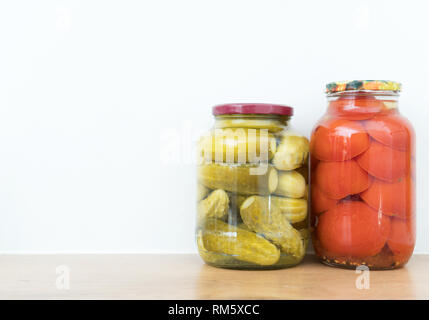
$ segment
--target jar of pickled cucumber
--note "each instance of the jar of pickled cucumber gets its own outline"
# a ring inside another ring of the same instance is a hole
[[[412,126],[398,111],[398,96],[400,89],[400,84],[388,81],[366,81],[332,82],[327,85],[328,108],[325,114],[313,129],[310,146],[311,160],[311,220],[313,245],[318,256],[325,264],[351,268],[361,265],[365,265],[373,269],[390,269],[402,266],[408,261],[412,254],[415,242],[415,138]]]
[[[213,128],[201,137],[198,143],[197,194],[197,217],[196,238],[199,254],[207,264],[218,267],[241,269],[273,269],[289,267],[298,264],[304,256],[309,236],[307,215],[308,173],[308,162],[309,144],[308,139],[292,131],[288,126],[293,111],[291,107],[279,105],[246,103],[218,105],[213,108],[215,121]]]

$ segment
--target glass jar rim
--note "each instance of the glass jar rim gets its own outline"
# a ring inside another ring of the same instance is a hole
[[[385,91],[379,90],[348,90],[346,91],[339,91],[327,93],[326,95],[329,99],[329,97],[350,96],[350,97],[357,96],[373,95],[376,96],[385,96],[396,97],[400,96],[398,91],[394,91],[386,90]]]
[[[243,114],[257,114],[274,115],[293,116],[293,108],[289,106],[285,105],[276,104],[260,103],[229,103],[213,106],[212,111],[213,115]]]

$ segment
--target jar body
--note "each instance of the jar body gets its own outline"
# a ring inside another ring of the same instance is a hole
[[[398,111],[397,95],[389,92],[365,91],[367,92],[344,92],[328,95],[328,110],[321,120],[314,127],[311,138],[311,219],[313,246],[317,255],[324,263],[336,266],[354,268],[359,265],[365,265],[373,269],[390,269],[402,266],[408,261],[412,254],[415,242],[415,138],[412,126]]]
[[[287,126],[288,118],[272,115],[231,114],[216,117],[215,126],[200,139],[198,143],[197,196],[197,217],[196,238],[199,254],[207,264],[218,267],[241,269],[272,269],[288,267],[298,264],[303,258],[309,237],[307,196],[308,190],[308,160],[309,144],[306,138],[290,131]]]

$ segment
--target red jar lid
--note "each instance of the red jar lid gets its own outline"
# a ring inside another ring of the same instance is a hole
[[[293,108],[288,106],[283,105],[260,103],[232,103],[230,104],[225,104],[214,106],[212,110],[213,115],[234,114],[272,114],[288,116],[293,116]]]

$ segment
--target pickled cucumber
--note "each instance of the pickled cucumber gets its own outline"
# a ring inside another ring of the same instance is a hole
[[[297,257],[301,257],[304,253],[304,245],[300,232],[294,229],[284,215],[282,215],[279,209],[270,203],[266,197],[255,196],[251,196],[243,203],[240,209],[241,216],[244,222],[249,228],[257,233],[261,234],[265,237],[281,247],[282,251]]]
[[[226,223],[216,219],[207,219],[202,230],[203,242],[205,248],[209,251],[231,255],[239,260],[260,265],[266,266],[275,264],[278,260],[280,256],[280,250],[273,244],[261,236],[246,230]]]
[[[286,197],[271,196],[271,203],[280,209],[281,213],[285,216],[290,223],[295,223],[300,222],[306,219],[307,215],[307,201],[304,199],[284,198]]]
[[[302,260],[304,256],[298,257],[288,254],[281,254],[281,255],[277,263],[277,265],[282,266],[293,266],[297,264]]]
[[[224,190],[218,189],[213,191],[208,195],[206,199],[200,201],[197,208],[198,220],[200,224],[204,219],[211,218],[221,218],[225,217],[228,213],[229,205],[229,198],[227,194]]]
[[[285,120],[263,119],[258,118],[260,119],[249,117],[242,117],[234,119],[232,118],[224,119],[217,119],[214,127],[222,129],[225,128],[245,128],[266,129],[271,133],[279,132],[283,130],[285,125]]]
[[[289,134],[283,135],[283,137],[274,156],[273,161],[274,166],[279,170],[292,170],[301,167],[307,159],[309,151],[309,143],[307,138]]]
[[[268,162],[273,156],[276,151],[276,140],[273,134],[256,129],[233,128],[235,129],[217,129],[210,135],[203,136],[199,143],[199,151],[201,156],[206,162],[229,163],[239,163],[237,164]]]
[[[277,171],[271,166],[261,166],[257,167],[250,165],[235,166],[218,164],[206,164],[198,167],[198,177],[200,182],[205,186],[211,189],[220,189],[243,194],[257,194],[268,195],[276,190],[278,182],[278,178]],[[257,173],[264,173],[262,174],[255,174],[254,170]]]
[[[198,251],[202,259],[206,262],[210,264],[219,265],[224,265],[222,264],[229,265],[235,263],[236,261],[232,256],[225,254],[209,252],[204,246],[203,238],[203,234],[201,230],[199,230],[197,234],[197,241]]]
[[[206,188],[206,187],[199,183],[197,183],[197,201],[199,201],[203,199],[207,196],[210,191],[210,189]]]
[[[306,187],[306,183],[304,178],[301,174],[296,171],[279,171],[278,178],[278,185],[274,193],[274,194],[293,198],[301,198],[305,196]]]

